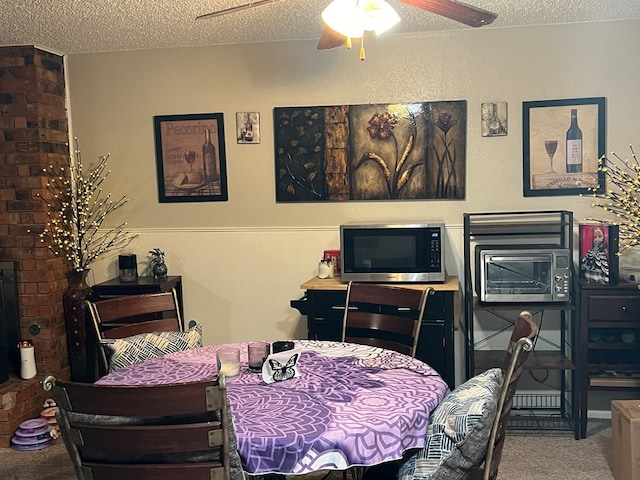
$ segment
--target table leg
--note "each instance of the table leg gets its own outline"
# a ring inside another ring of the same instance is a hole
[[[356,466],[348,469],[343,472],[343,480],[347,480],[347,472],[350,474],[351,480],[362,480],[362,479],[367,467],[360,466]]]

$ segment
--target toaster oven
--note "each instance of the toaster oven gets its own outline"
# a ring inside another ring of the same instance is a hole
[[[475,249],[475,289],[480,302],[567,302],[571,300],[572,257],[569,249],[551,245],[477,245]]]

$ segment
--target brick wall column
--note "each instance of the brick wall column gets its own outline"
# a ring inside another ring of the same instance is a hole
[[[42,400],[48,396],[38,386],[43,375],[52,374],[60,378],[69,378],[69,361],[62,301],[62,295],[67,287],[66,272],[70,271],[66,260],[55,256],[41,243],[35,232],[41,231],[47,220],[45,205],[36,195],[42,192],[47,181],[41,170],[50,165],[67,165],[69,156],[63,57],[29,46],[0,47],[0,259],[16,262],[21,338],[33,340],[38,374],[35,380],[26,381],[14,377],[0,386],[0,446],[8,446],[10,438],[20,422],[37,416],[42,408]]]

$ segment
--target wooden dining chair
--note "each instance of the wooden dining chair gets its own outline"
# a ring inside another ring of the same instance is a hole
[[[96,339],[117,339],[139,334],[168,331],[184,331],[184,326],[180,311],[177,292],[173,289],[166,292],[123,296],[94,302],[85,300],[85,305],[91,318]],[[100,361],[101,373],[105,373],[109,367],[103,348],[97,348]]]
[[[428,296],[434,292],[432,286],[421,289],[373,283],[362,283],[350,282],[348,286],[343,321],[342,341],[368,345],[389,349],[404,354],[415,357],[421,325],[426,307]]]
[[[493,422],[484,463],[467,478],[471,480],[491,480],[497,477],[499,464],[501,460],[507,426],[513,403],[513,399],[527,359],[534,346],[533,342],[538,333],[538,326],[533,322],[531,312],[523,311],[517,316],[502,367],[503,373],[503,384],[498,402],[496,415]]]
[[[43,389],[52,392],[58,408],[58,423],[62,437],[75,469],[78,480],[230,480],[230,438],[234,438],[229,415],[224,378],[189,383],[133,386],[116,386],[60,381],[49,375],[43,381]]]
[[[447,395],[431,414],[424,448],[416,452],[411,452],[399,462],[374,467],[367,471],[362,480],[385,480],[390,477],[402,480],[417,480],[427,478],[455,478],[467,480],[496,480],[503,450],[506,430],[513,403],[513,399],[529,353],[533,348],[538,329],[529,312],[523,310],[515,321],[503,363],[501,368],[491,368],[469,379]]]

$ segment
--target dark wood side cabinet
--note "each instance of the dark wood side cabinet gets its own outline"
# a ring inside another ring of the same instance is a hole
[[[417,286],[422,287],[431,286],[436,292],[428,298],[425,314],[421,328],[416,357],[433,367],[444,379],[452,390],[455,386],[454,332],[458,324],[458,297],[459,283],[457,277],[449,277],[445,283],[435,284],[401,284],[406,287]],[[313,278],[299,286],[306,294],[300,299],[291,301],[291,305],[308,318],[308,339],[340,341],[342,336],[342,322],[346,299],[347,283],[341,283],[340,278],[330,279]]]
[[[640,389],[640,291],[635,283],[622,282],[615,286],[611,286],[589,283],[580,283],[580,361],[579,370],[582,376],[580,383],[580,437],[585,439],[587,428],[587,415],[589,394],[589,390],[601,390],[618,391]]]

